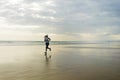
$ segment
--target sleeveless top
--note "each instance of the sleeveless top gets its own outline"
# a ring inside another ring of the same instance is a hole
[[[49,43],[50,39],[51,38],[45,37],[44,41],[47,43]]]

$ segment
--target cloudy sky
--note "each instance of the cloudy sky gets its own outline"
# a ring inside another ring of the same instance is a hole
[[[66,41],[73,40],[91,41],[95,41],[114,40],[120,40],[120,0],[0,0],[0,40],[43,40],[43,35],[48,34],[54,41],[57,40],[63,40],[61,41],[68,40]]]

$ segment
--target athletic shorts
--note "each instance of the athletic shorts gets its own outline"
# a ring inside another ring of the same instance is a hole
[[[46,48],[48,48],[49,44],[50,43],[46,43]]]

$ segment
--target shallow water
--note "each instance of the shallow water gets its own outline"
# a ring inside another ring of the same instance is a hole
[[[46,57],[44,54],[44,46],[39,45],[35,46],[29,46],[25,45],[27,46],[0,46],[0,80],[120,80],[120,49],[116,49],[116,46],[103,46],[103,47],[99,45],[95,45],[91,47],[91,45],[85,45],[81,47],[81,45],[52,45],[52,52],[48,51],[48,55]],[[93,48],[95,47],[100,47],[98,48]],[[106,47],[108,48],[104,48],[104,47]]]

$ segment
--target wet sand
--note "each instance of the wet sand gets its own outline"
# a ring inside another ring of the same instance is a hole
[[[48,56],[44,56],[44,46],[40,46],[42,45],[38,46],[0,46],[0,80],[120,80],[120,49],[105,48],[98,48],[82,47],[84,48],[78,47],[73,47],[61,45],[53,45],[52,47],[52,51],[50,52],[48,52]]]

